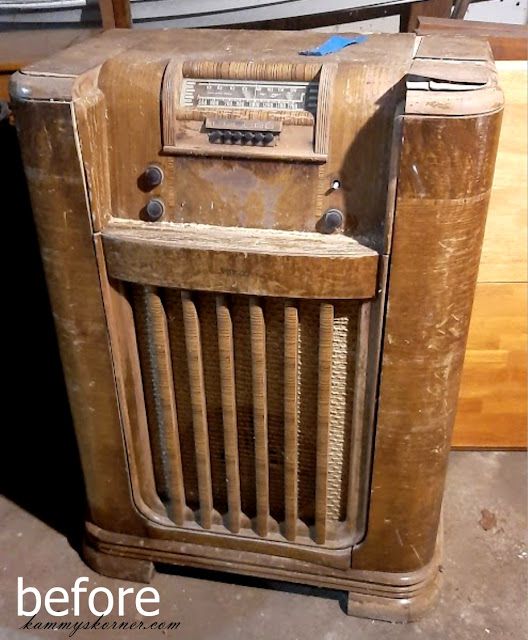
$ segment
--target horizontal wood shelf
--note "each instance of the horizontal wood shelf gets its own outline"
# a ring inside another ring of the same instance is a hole
[[[326,235],[315,233],[226,227],[195,224],[113,222],[101,232],[109,276],[120,280],[157,286],[219,292],[297,298],[330,299],[366,299],[376,296],[378,253],[351,238],[340,234]]]

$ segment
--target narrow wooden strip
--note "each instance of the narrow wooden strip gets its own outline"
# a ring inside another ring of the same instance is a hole
[[[253,407],[254,417],[255,455],[256,490],[257,533],[262,536],[267,536],[269,528],[269,470],[268,447],[267,418],[267,393],[266,360],[265,325],[263,309],[257,297],[249,298],[252,364]]]
[[[195,446],[200,507],[200,524],[207,529],[212,527],[213,503],[209,443],[207,421],[204,379],[199,320],[196,307],[190,293],[182,290],[181,294],[186,347],[188,363]]]
[[[157,292],[150,296],[149,305],[149,312],[151,324],[152,340],[151,346],[153,353],[157,377],[158,402],[160,417],[163,422],[166,453],[169,471],[169,513],[176,523],[180,525],[184,523],[186,506],[176,407],[174,392],[174,386],[166,314],[161,300]]]
[[[185,496],[173,381],[168,339],[167,320],[161,299],[157,290],[151,287],[135,287],[135,297],[136,315],[140,339],[139,350],[148,416],[150,438],[154,455],[156,482],[162,501],[166,504],[169,515],[179,525],[183,525],[185,517]]]
[[[153,458],[150,441],[141,372],[132,304],[125,288],[125,283],[108,280],[100,236],[94,236],[94,244],[99,268],[102,298],[107,318],[107,328],[112,347],[115,381],[120,404],[120,414],[124,437],[129,454],[128,460],[132,489],[136,506],[151,519],[158,521],[165,521],[167,515],[166,508],[161,501],[156,489],[153,465]]]
[[[285,455],[284,464],[285,512],[285,537],[291,541],[295,540],[297,529],[298,507],[298,366],[299,332],[298,308],[290,301],[285,303],[284,320],[284,451]]]
[[[350,463],[347,509],[347,522],[350,528],[356,530],[358,526],[358,512],[361,501],[360,496],[364,489],[363,484],[361,461],[365,437],[365,406],[369,345],[369,332],[371,312],[371,303],[364,303],[360,306],[356,347],[356,355],[354,389],[352,413]]]
[[[234,533],[239,532],[241,524],[241,503],[236,405],[234,362],[233,331],[231,314],[224,295],[216,295],[216,304],[221,393],[222,397],[222,406],[227,487],[228,509],[228,527]]]
[[[330,412],[330,401],[332,366],[333,323],[334,317],[334,308],[332,304],[322,303],[320,306],[319,327],[318,383],[317,422],[316,494],[315,517],[315,541],[320,544],[325,543],[327,534],[328,469],[328,447]]]

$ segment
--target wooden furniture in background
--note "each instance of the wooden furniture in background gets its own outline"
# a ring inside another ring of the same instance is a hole
[[[405,31],[410,32],[415,31],[421,16],[433,16],[439,18],[449,19],[453,6],[453,0],[423,0],[406,4],[401,9],[400,31]]]
[[[106,30],[116,28],[132,28],[132,20],[130,4],[130,0],[98,0],[103,29]]]
[[[489,40],[495,57],[500,84],[505,96],[505,107],[477,286],[467,348],[453,441],[454,446],[460,448],[527,448],[527,387],[528,265],[527,258],[528,236],[527,230],[528,98],[527,50],[528,44],[528,27],[519,25],[505,25],[488,23],[420,18],[417,32],[422,35],[441,32],[480,37]]]
[[[528,150],[527,66],[525,61],[497,61],[497,70],[505,97],[505,106],[493,185],[466,355],[453,441],[454,446],[466,448],[525,448],[527,444],[527,362],[528,344],[527,335],[528,317],[527,300],[528,294],[527,271],[527,172]]]
[[[489,41],[495,60],[528,60],[528,26],[524,25],[508,24],[474,21],[448,19],[436,17],[422,17],[418,18],[416,33],[422,35],[440,33],[483,38]]]

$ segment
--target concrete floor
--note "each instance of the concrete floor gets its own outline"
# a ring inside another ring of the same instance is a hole
[[[343,598],[339,592],[315,591],[306,587],[192,571],[158,572],[153,582],[161,597],[159,620],[181,621],[177,631],[78,631],[74,638],[151,639],[179,638],[186,640],[312,639],[316,640],[377,639],[471,640],[484,638],[516,640],[528,637],[526,596],[527,592],[528,554],[526,522],[527,510],[526,454],[514,452],[455,452],[451,456],[445,503],[445,543],[442,597],[436,609],[422,621],[408,625],[392,624],[348,617],[342,612]],[[72,545],[77,546],[78,536],[67,527],[68,519],[52,517],[41,503],[29,512],[10,499],[2,498],[0,504],[0,636],[1,640],[63,639],[69,632],[25,630],[18,629],[27,620],[16,616],[16,578],[23,575],[25,585],[37,586],[41,593],[55,585],[69,589],[77,576],[89,576],[91,586],[106,586],[116,595],[119,586],[131,584],[100,577],[85,566]],[[129,621],[141,618],[129,607],[126,617]],[[482,509],[488,509],[487,523],[481,520]],[[47,614],[40,613],[40,620],[51,619]],[[86,611],[82,619],[93,620]],[[76,520],[78,511],[74,509],[72,519]]]

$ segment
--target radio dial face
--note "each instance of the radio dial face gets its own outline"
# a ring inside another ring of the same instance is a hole
[[[181,96],[181,106],[202,109],[232,109],[274,111],[306,111],[314,114],[317,106],[318,82],[278,82],[256,81],[243,81],[184,78]]]

